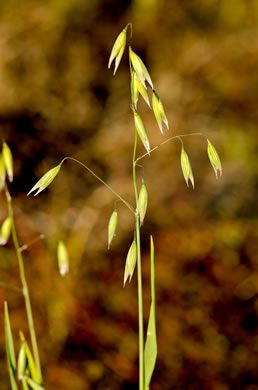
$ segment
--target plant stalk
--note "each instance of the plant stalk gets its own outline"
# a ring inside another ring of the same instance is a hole
[[[24,296],[26,312],[27,316],[33,353],[38,376],[42,383],[42,376],[41,367],[38,348],[34,324],[30,299],[29,291],[25,275],[24,265],[22,253],[21,253],[17,235],[14,220],[13,214],[12,199],[6,184],[5,185],[5,193],[7,201],[8,209],[8,213],[12,220],[12,224],[11,231],[16,253],[18,261],[20,277],[21,282],[22,286],[22,291]]]
[[[137,143],[138,135],[135,127],[135,132],[133,152],[133,182],[135,195],[136,207],[135,227],[136,233],[137,262],[137,273],[138,295],[138,317],[139,339],[139,390],[144,390],[145,383],[144,360],[144,340],[143,317],[143,308],[142,285],[141,257],[140,231],[140,221],[138,207],[138,196],[136,174],[136,160]],[[131,82],[133,75],[132,68],[129,54],[129,62],[130,76]],[[132,90],[131,92],[131,105],[133,106],[134,102],[133,101]]]
[[[141,259],[140,234],[140,222],[138,210],[138,197],[136,177],[136,158],[137,136],[137,131],[135,128],[135,136],[133,154],[133,181],[135,194],[136,204],[136,217],[135,221],[136,235],[137,259],[137,272],[138,294],[138,309],[139,343],[139,389],[144,390],[144,346],[143,313],[143,309],[142,286],[142,282]]]

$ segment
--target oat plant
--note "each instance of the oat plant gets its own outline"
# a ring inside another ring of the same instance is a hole
[[[150,384],[157,357],[157,345],[155,313],[156,309],[155,300],[155,262],[154,245],[152,235],[150,239],[151,297],[151,306],[149,312],[149,317],[146,334],[144,331],[143,308],[141,257],[141,229],[145,216],[148,204],[148,192],[143,178],[140,188],[138,188],[136,167],[139,161],[150,155],[158,148],[173,140],[179,140],[181,148],[181,167],[187,185],[191,183],[194,188],[194,177],[189,158],[184,146],[183,139],[187,136],[200,136],[206,138],[203,134],[199,133],[176,135],[166,139],[160,144],[151,149],[149,138],[142,119],[138,111],[137,104],[141,96],[153,112],[159,129],[163,135],[163,127],[169,128],[168,121],[162,101],[154,87],[148,70],[141,58],[132,48],[131,44],[132,34],[132,25],[129,23],[118,36],[113,46],[108,64],[109,69],[114,61],[114,76],[127,46],[129,57],[130,87],[130,105],[132,113],[132,123],[134,142],[132,157],[132,181],[135,197],[135,202],[133,206],[91,170],[86,164],[71,157],[65,157],[58,165],[47,172],[34,186],[29,193],[36,191],[35,196],[47,188],[57,175],[66,160],[71,160],[79,164],[91,173],[104,185],[135,215],[135,227],[132,233],[132,241],[126,257],[123,283],[130,282],[137,265],[138,299],[139,345],[139,390],[145,390],[149,389]],[[222,171],[221,163],[218,154],[211,142],[207,138],[207,146],[208,156],[217,177]],[[115,235],[118,222],[118,213],[116,207],[110,218],[108,226],[108,249]],[[137,156],[137,146],[139,140],[147,152]],[[59,244],[59,253],[63,253],[62,258],[66,260],[67,254],[63,247],[64,244]],[[68,271],[68,266],[63,266],[63,274]],[[153,96],[150,104],[149,94]]]
[[[21,284],[21,288],[16,287],[2,281],[0,283],[1,287],[9,288],[22,294],[24,298],[25,307],[32,349],[31,353],[29,346],[21,331],[20,334],[20,348],[18,358],[16,358],[10,322],[7,301],[4,305],[4,312],[5,334],[7,362],[10,379],[11,390],[17,390],[21,388],[24,390],[30,389],[39,390],[43,390],[41,367],[37,342],[31,305],[29,290],[25,274],[23,255],[23,251],[27,249],[28,245],[20,246],[16,230],[12,199],[9,188],[9,183],[13,181],[13,159],[11,151],[6,142],[3,142],[2,152],[0,155],[0,190],[4,191],[7,205],[7,216],[1,224],[0,233],[0,246],[7,245],[8,240],[12,238],[18,262],[19,271]]]

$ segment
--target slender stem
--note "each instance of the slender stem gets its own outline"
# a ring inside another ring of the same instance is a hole
[[[27,283],[25,275],[23,258],[22,253],[20,250],[20,246],[18,240],[15,226],[13,214],[12,199],[6,184],[5,185],[5,193],[7,201],[8,209],[8,213],[12,220],[12,229],[11,227],[12,236],[15,248],[18,261],[20,276],[25,303],[25,305],[30,333],[32,348],[33,353],[38,376],[42,383],[42,375],[39,354],[33,318],[31,305],[29,292]]]
[[[143,308],[142,285],[141,257],[140,229],[140,223],[138,207],[138,196],[136,176],[136,159],[137,141],[138,137],[136,127],[135,132],[133,152],[133,182],[135,195],[136,207],[136,217],[135,221],[136,235],[137,259],[137,272],[138,294],[138,316],[139,338],[139,390],[144,390],[145,377],[144,366],[144,340],[143,317]],[[131,80],[132,81],[133,74],[131,65],[130,56],[129,57],[129,64]],[[132,91],[131,92],[131,102],[132,108],[134,104],[133,100]]]
[[[79,164],[89,171],[91,174],[101,182],[115,195],[126,205],[133,214],[135,214],[135,209],[125,200],[111,187],[102,179],[97,175],[86,165],[80,161],[74,158],[70,157],[66,157],[61,161],[61,165],[65,160],[71,160]]]
[[[23,290],[20,288],[16,286],[14,286],[4,282],[0,282],[0,287],[4,288],[9,289],[18,293],[19,293],[23,294]]]
[[[163,145],[175,139],[179,139],[181,142],[182,143],[181,137],[197,136],[201,136],[205,138],[208,138],[201,133],[191,133],[189,134],[182,134],[175,136],[169,138],[164,141],[149,151],[149,153],[146,153],[138,157],[135,161],[136,163],[140,160],[147,156],[148,156],[153,152]]]
[[[44,234],[40,234],[39,236],[33,239],[26,244],[22,245],[19,249],[20,252],[22,252],[26,250],[32,245],[37,242],[45,238],[45,235]]]
[[[143,308],[142,285],[142,279],[141,262],[141,258],[140,235],[140,221],[138,213],[136,219],[136,235],[137,257],[137,268],[138,290],[138,312],[139,334],[139,389],[144,390],[145,375],[144,364],[144,340],[143,317]]]

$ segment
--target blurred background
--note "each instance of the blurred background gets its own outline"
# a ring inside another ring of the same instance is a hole
[[[195,179],[195,190],[186,186],[180,167],[180,144],[177,140],[165,145],[143,160],[145,182],[149,193],[149,205],[142,232],[144,303],[144,318],[147,325],[150,300],[149,235],[153,234],[156,251],[156,278],[158,358],[151,389],[200,390],[258,390],[258,201],[257,127],[258,111],[258,2],[254,0],[197,0],[193,1],[135,0],[69,0],[27,1],[2,0],[0,6],[0,137],[8,143],[13,152],[15,164],[15,180],[9,187],[13,197],[17,229],[21,244],[26,244],[43,234],[47,237],[32,244],[24,254],[26,273],[30,290],[46,389],[78,390],[91,389],[138,389],[138,361],[137,276],[123,289],[123,277],[126,254],[133,238],[134,218],[121,202],[116,203],[119,218],[117,234],[108,252],[107,247],[107,226],[116,198],[84,169],[72,161],[65,162],[59,175],[49,188],[36,198],[25,196],[42,174],[59,163],[64,156],[71,156],[85,163],[130,202],[134,202],[132,175],[133,120],[130,108],[128,55],[126,51],[115,77],[107,67],[110,52],[116,37],[128,22],[133,22],[132,46],[148,67],[155,87],[164,104],[170,128],[162,137],[152,113],[142,99],[138,104],[139,112],[144,121],[152,147],[177,134],[200,132],[206,135],[216,147],[223,163],[223,176],[217,180],[207,157],[207,143],[203,137],[185,137],[185,147],[190,159]],[[8,300],[16,351],[19,347],[19,329],[29,338],[23,296],[5,285],[20,286],[16,256],[11,241],[0,249],[0,366],[1,390],[10,389],[4,346],[3,301]],[[70,273],[64,277],[59,276],[55,249],[60,238],[66,243],[70,256]],[[0,194],[0,220],[7,216],[5,196]],[[139,143],[138,154],[144,153],[143,145]],[[143,170],[139,167],[138,177],[140,183]]]

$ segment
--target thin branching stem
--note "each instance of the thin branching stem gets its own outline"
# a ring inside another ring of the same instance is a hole
[[[39,241],[45,239],[45,235],[44,234],[40,234],[39,236],[33,239],[26,244],[22,245],[19,249],[20,252],[26,251],[30,246]]]
[[[20,288],[16,286],[8,284],[9,283],[1,282],[0,280],[0,287],[14,291],[18,293],[21,293],[23,296],[23,290]]]
[[[8,213],[12,220],[12,224],[11,231],[15,249],[18,261],[20,277],[22,286],[22,291],[24,296],[26,312],[27,316],[31,340],[33,354],[34,356],[37,373],[40,380],[42,383],[42,376],[40,360],[39,353],[36,336],[32,311],[29,291],[25,275],[24,265],[22,253],[20,250],[20,247],[17,235],[13,214],[12,199],[7,186],[5,183],[5,192],[8,208]]]
[[[77,163],[82,166],[87,170],[96,178],[103,184],[115,195],[128,207],[131,212],[135,215],[135,209],[124,199],[111,187],[102,179],[96,174],[86,165],[80,161],[72,157],[66,157],[61,161],[61,165],[65,160],[71,160]]]
[[[159,148],[163,145],[173,140],[177,139],[181,140],[180,141],[182,145],[182,141],[181,139],[182,137],[199,136],[206,138],[204,139],[208,138],[201,133],[190,133],[188,134],[182,134],[175,136],[169,138],[164,141],[149,151],[149,153],[146,153],[138,157],[135,162],[137,163],[137,162],[145,157],[150,155],[153,152]]]

